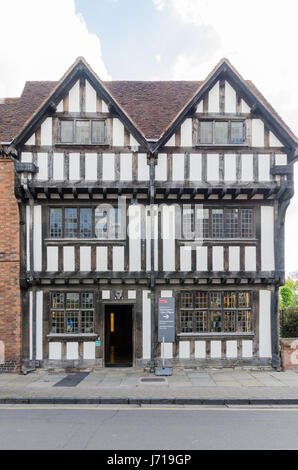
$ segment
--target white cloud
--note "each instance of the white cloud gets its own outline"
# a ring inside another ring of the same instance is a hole
[[[0,61],[1,65],[0,84],[0,96],[19,96],[26,80],[59,80],[78,56],[84,56],[91,66],[102,79],[110,78],[102,59],[100,40],[96,35],[89,33],[82,15],[76,14],[74,0],[0,0],[1,32],[1,38]]]
[[[153,2],[157,10],[160,11],[164,10],[166,2],[166,0],[153,0]]]

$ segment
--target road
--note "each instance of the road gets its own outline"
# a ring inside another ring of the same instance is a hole
[[[108,450],[143,449],[147,450],[202,449],[210,450],[219,449],[298,449],[298,408],[278,408],[192,407],[146,406],[142,407],[124,406],[26,406],[0,405],[0,449],[12,450],[17,449],[81,449]]]

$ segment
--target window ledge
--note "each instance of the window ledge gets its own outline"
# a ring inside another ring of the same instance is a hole
[[[200,338],[200,339],[204,338],[208,339],[213,338],[230,338],[228,337],[237,338],[237,337],[244,338],[254,338],[254,333],[252,332],[208,332],[204,333],[180,333],[176,335],[181,338],[186,338],[188,337],[193,339],[194,338]]]
[[[225,147],[240,147],[242,148],[249,147],[249,144],[247,143],[233,143],[235,144],[229,143],[215,144],[201,143],[197,143],[196,142],[195,147],[206,147],[210,148],[214,147],[218,148]]]
[[[91,338],[91,339],[99,337],[98,336],[98,335],[94,333],[67,333],[69,334],[65,333],[57,334],[51,333],[47,335],[48,340],[49,339],[58,339],[76,338],[80,339],[85,338]]]

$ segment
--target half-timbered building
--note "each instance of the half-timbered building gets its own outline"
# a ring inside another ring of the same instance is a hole
[[[243,79],[227,60],[223,59],[204,81],[148,82],[120,81],[102,82],[83,58],[79,58],[59,82],[27,82],[6,125],[9,136],[2,144],[2,151],[15,162],[15,193],[19,204],[20,224],[20,279],[22,310],[22,362],[47,367],[81,366],[154,366],[160,362],[161,348],[157,334],[158,302],[161,297],[175,297],[175,342],[163,345],[167,364],[194,367],[216,365],[279,366],[278,289],[284,281],[284,225],[286,210],[293,193],[293,162],[296,156],[297,138],[252,83]]]

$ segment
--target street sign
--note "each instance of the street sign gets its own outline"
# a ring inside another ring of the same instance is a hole
[[[163,297],[158,299],[158,342],[164,342],[166,343],[175,341],[175,299],[172,297],[167,298]]]

